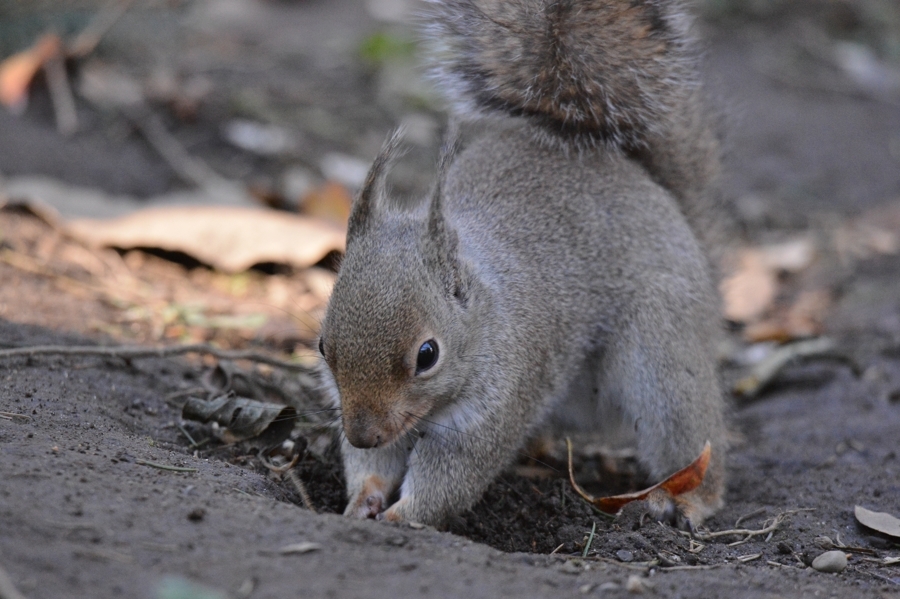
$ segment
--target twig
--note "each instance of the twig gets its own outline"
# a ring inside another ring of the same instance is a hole
[[[8,574],[2,566],[0,566],[0,598],[5,599],[26,599],[26,597],[18,591]]]
[[[199,472],[198,468],[179,467],[162,464],[140,459],[136,459],[135,462],[137,464],[155,468],[157,469],[176,472],[191,473]]]
[[[766,389],[787,366],[800,360],[816,358],[838,358],[847,360],[845,356],[835,354],[836,344],[832,339],[825,337],[796,342],[779,348],[753,368],[751,374],[739,380],[735,385],[734,390],[744,398],[753,398]]]
[[[739,517],[735,522],[734,526],[735,528],[739,526],[741,522],[752,517],[760,514],[766,511],[766,507],[760,507],[746,514]]]
[[[20,419],[25,421],[32,420],[30,416],[23,414],[8,412],[0,411],[0,417],[10,420]]]
[[[896,585],[900,585],[900,582],[899,582],[895,579],[873,572],[870,572],[871,575]]]
[[[755,553],[757,554],[752,554],[741,556],[736,558],[738,562],[745,563],[759,559],[762,555],[762,553]]]
[[[236,185],[220,175],[200,159],[191,155],[184,147],[166,128],[159,118],[148,110],[133,109],[124,111],[125,116],[134,124],[152,147],[169,166],[184,182],[202,189],[222,190]]]
[[[710,570],[720,568],[729,564],[723,563],[718,563],[720,564],[700,565],[683,565],[664,567],[660,567],[659,570],[668,572],[675,571],[702,570]]]
[[[182,424],[177,424],[177,427],[182,434],[187,438],[192,448],[198,448],[199,446],[197,442],[193,438],[185,428]]]
[[[292,483],[300,496],[305,508],[314,513],[317,513],[304,483],[294,469],[287,471],[288,478]]]
[[[88,24],[69,45],[68,55],[73,58],[82,58],[92,53],[103,37],[124,14],[133,2],[133,0],[112,0],[109,4],[99,11]]]
[[[561,543],[560,545],[556,547],[553,551],[551,551],[549,555],[554,555],[558,553],[560,549],[561,549],[564,547],[565,543]]]
[[[58,132],[64,136],[68,136],[76,132],[78,128],[78,119],[73,96],[66,71],[63,56],[55,55],[47,60],[43,66],[47,78],[47,82],[53,108]]]
[[[191,344],[182,346],[160,347],[120,346],[36,346],[4,349],[0,349],[0,359],[12,357],[32,357],[40,355],[84,356],[114,357],[129,360],[147,358],[162,358],[192,353],[207,354],[219,359],[230,360],[247,360],[265,364],[287,370],[305,372],[309,372],[309,367],[275,358],[262,353],[246,350],[223,350],[207,344]]]
[[[693,535],[702,540],[707,540],[723,536],[738,535],[745,535],[746,537],[743,542],[754,536],[767,534],[778,529],[778,528],[787,516],[802,510],[792,510],[776,515],[771,524],[760,529],[733,529],[710,532],[708,531],[697,531],[693,533],[689,531],[677,531],[680,533],[687,536]]]
[[[596,521],[592,521],[592,529],[589,537],[583,551],[582,557],[587,557],[595,535],[596,529]]]

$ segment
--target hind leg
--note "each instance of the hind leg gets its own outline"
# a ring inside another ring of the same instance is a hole
[[[715,367],[712,346],[716,337],[714,329],[715,318],[704,321],[702,311],[678,298],[668,298],[658,293],[652,298],[634,306],[633,315],[608,347],[601,365],[601,387],[611,400],[619,404],[635,432],[639,459],[656,483],[689,464],[699,455],[707,440],[712,444],[711,460],[702,485],[693,491],[674,498],[661,489],[653,493],[648,502],[652,516],[688,529],[698,525],[722,505],[725,475],[725,447],[724,402]]]

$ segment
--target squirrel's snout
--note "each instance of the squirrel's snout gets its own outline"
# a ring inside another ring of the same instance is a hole
[[[349,443],[355,447],[362,449],[373,448],[378,447],[384,444],[384,434],[380,431],[378,427],[373,425],[368,417],[358,417],[344,418],[343,425],[344,432]]]

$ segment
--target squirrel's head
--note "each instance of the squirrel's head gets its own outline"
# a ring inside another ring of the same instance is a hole
[[[423,208],[415,211],[392,206],[387,202],[384,180],[386,168],[396,154],[400,136],[395,132],[382,148],[353,207],[349,221],[347,248],[322,327],[319,347],[340,398],[343,427],[349,443],[360,448],[386,446],[415,429],[417,423],[451,400],[466,378],[465,358],[469,343],[466,324],[471,279],[458,254],[456,233],[448,226],[441,207],[441,182],[453,152],[452,148],[442,152],[440,172],[434,193]]]

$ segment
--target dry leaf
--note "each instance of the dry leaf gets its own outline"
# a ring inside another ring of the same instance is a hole
[[[767,341],[773,341],[784,343],[801,338],[813,337],[821,334],[827,313],[832,304],[832,295],[831,291],[824,289],[802,291],[796,299],[787,309],[764,321],[750,324],[743,330],[743,335],[746,340],[752,343]]]
[[[308,192],[302,199],[300,203],[302,213],[311,216],[325,219],[345,227],[349,218],[352,202],[352,195],[344,185],[333,181],[327,181],[322,185]]]
[[[899,519],[888,513],[872,511],[857,505],[854,511],[856,519],[863,525],[869,528],[886,535],[900,539],[900,519]]]
[[[569,456],[569,475],[572,486],[581,497],[590,502],[604,512],[613,514],[617,512],[628,503],[645,499],[655,490],[662,489],[674,497],[694,490],[702,484],[711,456],[711,445],[708,440],[699,456],[689,465],[668,477],[664,481],[638,492],[614,496],[595,498],[587,493],[575,482],[572,463],[572,444],[567,440]]]
[[[837,347],[835,343],[831,338],[822,337],[796,342],[778,348],[753,367],[752,372],[747,376],[737,381],[733,389],[735,393],[744,397],[754,397],[767,387],[783,370],[788,365],[802,359],[832,355]]]
[[[775,298],[777,290],[777,275],[769,266],[761,251],[748,249],[741,252],[738,267],[734,273],[723,281],[721,287],[725,308],[725,314],[728,319],[737,322],[749,322],[761,316],[771,305]]]
[[[266,434],[266,441],[273,444],[282,442],[290,435],[297,417],[296,411],[292,406],[257,401],[240,397],[222,396],[209,401],[193,397],[188,399],[182,409],[182,418],[204,422],[214,421],[226,428],[228,440],[232,442],[253,438]]]
[[[281,212],[249,208],[218,206],[171,206],[151,208],[115,219],[79,219],[68,224],[65,229],[68,234],[90,246],[125,248],[154,248],[185,253],[224,272],[240,272],[260,263],[279,263],[301,268],[311,266],[333,251],[343,251],[346,231],[325,221]]]
[[[812,263],[816,255],[816,248],[814,242],[809,238],[801,237],[781,243],[764,246],[760,248],[761,256],[766,267],[773,270],[794,273],[804,270]]]
[[[0,65],[0,103],[9,108],[15,109],[24,105],[27,98],[27,92],[31,82],[37,73],[49,59],[60,55],[62,51],[62,41],[56,34],[45,34],[30,48],[7,58]]]

